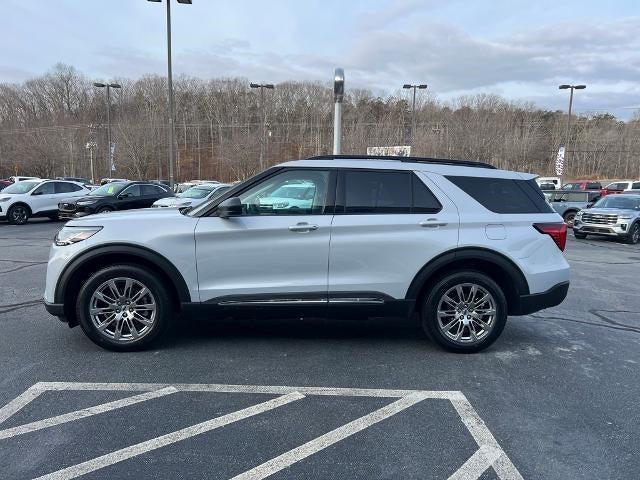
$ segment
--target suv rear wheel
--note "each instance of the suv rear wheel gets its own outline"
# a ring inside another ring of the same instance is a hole
[[[79,292],[76,307],[80,325],[89,338],[100,346],[111,350],[122,351],[137,350],[146,347],[161,337],[171,322],[172,312],[166,287],[146,269],[131,265],[117,265],[100,270],[89,278]]]
[[[505,326],[507,315],[507,303],[501,288],[489,277],[481,272],[469,271],[458,271],[450,274],[438,281],[425,297],[421,310],[421,316],[423,328],[430,338],[446,349],[454,352],[465,353],[478,352],[488,347],[498,338]]]

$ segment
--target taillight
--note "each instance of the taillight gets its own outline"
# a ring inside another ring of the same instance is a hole
[[[549,235],[554,241],[560,250],[564,251],[566,246],[567,232],[567,227],[566,223],[562,222],[555,223],[539,223],[533,224],[533,227],[541,233]]]

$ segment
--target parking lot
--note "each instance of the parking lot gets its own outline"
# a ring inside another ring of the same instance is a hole
[[[182,321],[173,338],[154,351],[118,354],[99,349],[77,328],[71,330],[46,313],[41,303],[49,244],[62,223],[39,219],[21,227],[0,223],[0,478],[155,478],[286,479],[313,478],[479,478],[483,479],[638,478],[640,443],[640,299],[638,283],[640,247],[593,238],[577,241],[570,235],[566,255],[572,267],[572,283],[567,300],[558,307],[528,316],[510,319],[501,338],[485,352],[473,355],[451,355],[424,339],[419,327],[409,322],[305,320]]]

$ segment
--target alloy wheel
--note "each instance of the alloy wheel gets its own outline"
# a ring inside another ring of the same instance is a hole
[[[100,334],[114,341],[125,343],[135,342],[145,336],[153,329],[158,311],[156,299],[149,289],[141,282],[135,279],[126,277],[119,277],[108,280],[97,287],[91,297],[89,305],[89,312],[92,323]]]
[[[22,206],[17,206],[12,209],[11,213],[11,217],[14,223],[19,224],[23,224],[27,222],[28,218],[28,213],[26,208]]]
[[[480,342],[491,333],[496,323],[496,302],[492,294],[483,286],[473,283],[462,283],[452,287],[443,294],[438,303],[437,314],[437,322],[440,332],[454,342],[466,345],[472,345]]]

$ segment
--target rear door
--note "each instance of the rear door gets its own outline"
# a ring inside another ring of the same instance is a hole
[[[140,186],[142,190],[141,203],[141,208],[147,208],[152,206],[154,202],[164,197],[168,196],[167,191],[161,187],[157,185],[149,184],[144,184]]]
[[[459,220],[456,206],[423,174],[410,171],[395,171],[354,169],[341,171],[338,177],[338,195],[332,228],[329,261],[329,302],[341,303],[384,300],[386,296],[403,299],[413,278],[428,261],[457,245]]]

